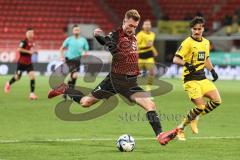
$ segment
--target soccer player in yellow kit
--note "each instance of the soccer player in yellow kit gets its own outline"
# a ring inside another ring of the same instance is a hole
[[[148,90],[152,89],[149,87],[152,85],[154,76],[155,76],[154,70],[155,66],[155,62],[154,57],[156,57],[158,55],[157,51],[154,46],[155,34],[155,33],[151,31],[151,21],[148,19],[144,21],[142,27],[142,31],[139,32],[136,37],[137,37],[137,41],[139,57],[138,64],[139,62],[139,68],[140,70],[144,70],[144,69],[148,71],[148,86],[147,90]]]
[[[221,98],[219,93],[213,82],[207,79],[205,75],[204,68],[211,72],[214,81],[218,80],[218,76],[213,67],[209,56],[210,46],[209,40],[205,39],[202,35],[204,31],[204,27],[205,21],[202,17],[195,17],[190,23],[192,35],[184,40],[181,45],[177,51],[175,56],[173,60],[173,63],[183,66],[183,71],[182,75],[183,81],[183,86],[186,92],[188,93],[189,97],[196,107],[190,110],[183,122],[178,126],[179,130],[178,136],[179,140],[185,140],[184,132],[183,131],[186,126],[191,122],[191,128],[193,133],[198,133],[197,122],[198,116],[206,114],[213,110],[221,104]],[[207,102],[205,102],[204,98],[208,98],[210,100]]]

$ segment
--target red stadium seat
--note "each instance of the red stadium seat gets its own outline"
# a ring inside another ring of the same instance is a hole
[[[63,28],[65,28],[71,19],[77,19],[76,23],[96,23],[108,32],[112,29],[113,23],[110,16],[100,7],[98,0],[89,0],[85,1],[73,0],[69,1],[61,0],[56,1],[50,0],[33,1],[31,0],[12,0],[10,1],[0,0],[0,8],[1,12],[0,21],[0,27],[4,29],[0,30],[1,39],[5,39],[9,42],[19,40],[25,37],[24,36],[25,28],[31,26],[35,28],[36,32],[36,38],[39,39],[40,46],[44,48],[51,47],[51,49],[58,49],[64,38],[66,37]],[[43,43],[47,41],[52,42],[50,46],[48,43]],[[1,43],[0,48],[7,46]],[[54,44],[58,44],[55,48]],[[108,20],[106,21],[106,16]]]

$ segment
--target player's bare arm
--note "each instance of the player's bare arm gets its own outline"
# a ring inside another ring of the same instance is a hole
[[[187,62],[184,62],[184,61],[180,56],[176,55],[175,57],[174,55],[173,62],[173,63],[183,66],[185,66],[188,70],[191,74],[192,73],[196,71],[196,68],[191,64]]]
[[[178,56],[174,56],[173,61],[173,63],[179,65],[183,66],[185,63],[182,58],[181,58]]]
[[[213,81],[216,81],[218,79],[218,75],[214,69],[214,68],[209,57],[208,57],[205,63],[205,68],[209,69],[207,70],[211,72],[213,79]]]
[[[210,58],[209,56],[206,60],[205,65],[205,69],[206,67],[208,71],[211,71],[213,68],[213,66],[211,62]]]
[[[154,57],[157,57],[159,53],[158,53],[157,49],[153,46],[153,51]]]

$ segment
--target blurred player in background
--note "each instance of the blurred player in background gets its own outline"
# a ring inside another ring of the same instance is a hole
[[[21,78],[23,72],[26,70],[30,79],[30,93],[29,98],[32,100],[36,100],[37,98],[36,94],[34,93],[35,89],[35,77],[34,70],[32,62],[32,55],[36,52],[32,51],[32,47],[34,47],[34,41],[33,43],[34,34],[34,30],[31,28],[27,28],[26,33],[26,38],[20,42],[20,44],[17,50],[20,54],[20,56],[17,63],[17,68],[16,73],[5,85],[5,93],[9,93],[10,91],[10,86],[15,82]]]
[[[80,104],[84,107],[89,107],[102,99],[107,99],[112,96],[118,93],[120,94],[132,102],[135,102],[144,109],[145,109],[147,118],[154,131],[156,135],[157,139],[161,145],[165,145],[177,135],[177,129],[172,130],[167,132],[163,132],[158,115],[156,111],[156,107],[155,103],[151,100],[151,96],[141,88],[137,85],[137,76],[139,75],[138,58],[137,47],[137,43],[135,35],[135,31],[137,27],[140,20],[140,16],[137,10],[130,10],[125,13],[125,16],[122,26],[115,31],[111,32],[108,36],[102,36],[103,31],[99,28],[95,29],[94,34],[95,37],[101,45],[106,45],[113,56],[112,61],[111,71],[108,75],[89,95],[85,96],[78,90],[74,90],[70,88],[65,84],[63,84],[49,92],[48,97],[52,98],[61,94],[67,94],[75,101]]]
[[[72,33],[73,35],[68,37],[63,43],[60,49],[61,59],[62,61],[66,62],[67,65],[69,69],[70,75],[70,79],[68,80],[68,84],[72,89],[75,86],[78,75],[78,73],[80,69],[81,57],[83,54],[85,52],[89,50],[89,45],[86,39],[80,35],[80,28],[78,25],[74,25],[72,29]]]
[[[148,19],[144,21],[142,27],[142,31],[139,32],[136,37],[137,37],[137,43],[138,47],[139,59],[138,61],[140,70],[146,70],[148,73],[148,80],[147,84],[148,84],[146,89],[149,90],[151,90],[151,85],[152,85],[155,74],[155,70],[154,72],[155,67],[155,63],[154,56],[155,58],[158,54],[158,53],[153,44],[154,44],[155,36],[155,32],[154,34],[151,30],[151,21]]]
[[[221,104],[221,100],[220,95],[217,89],[213,83],[206,78],[204,68],[211,72],[214,81],[218,80],[218,76],[214,69],[209,56],[210,44],[209,40],[205,39],[202,35],[204,31],[205,20],[201,17],[195,17],[190,24],[192,35],[184,40],[181,45],[177,51],[175,56],[173,60],[173,63],[183,66],[183,73],[182,73],[184,85],[183,86],[186,92],[188,93],[189,97],[196,107],[190,110],[183,122],[178,126],[179,130],[178,137],[181,140],[185,140],[184,132],[183,131],[186,126],[191,122],[191,128],[193,133],[197,134],[198,132],[197,124],[198,116],[206,114],[213,110]],[[210,100],[207,102],[205,102],[204,98],[208,98]]]

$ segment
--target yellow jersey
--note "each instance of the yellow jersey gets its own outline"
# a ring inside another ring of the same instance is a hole
[[[138,48],[139,58],[147,59],[148,58],[153,57],[153,50],[155,50],[155,47],[153,46],[149,47],[146,45],[150,42],[152,42],[153,43],[155,39],[155,33],[150,31],[149,33],[148,33],[144,31],[141,31],[136,35]]]
[[[191,64],[196,67],[196,72],[189,74],[189,72],[185,66],[183,68],[182,77],[184,80],[184,82],[192,80],[201,80],[206,78],[204,70],[205,64],[206,61],[209,56],[210,47],[210,43],[208,39],[207,41],[203,36],[201,40],[197,40],[192,37],[188,37],[182,42],[176,53],[176,56],[181,58],[185,62],[187,62]]]

